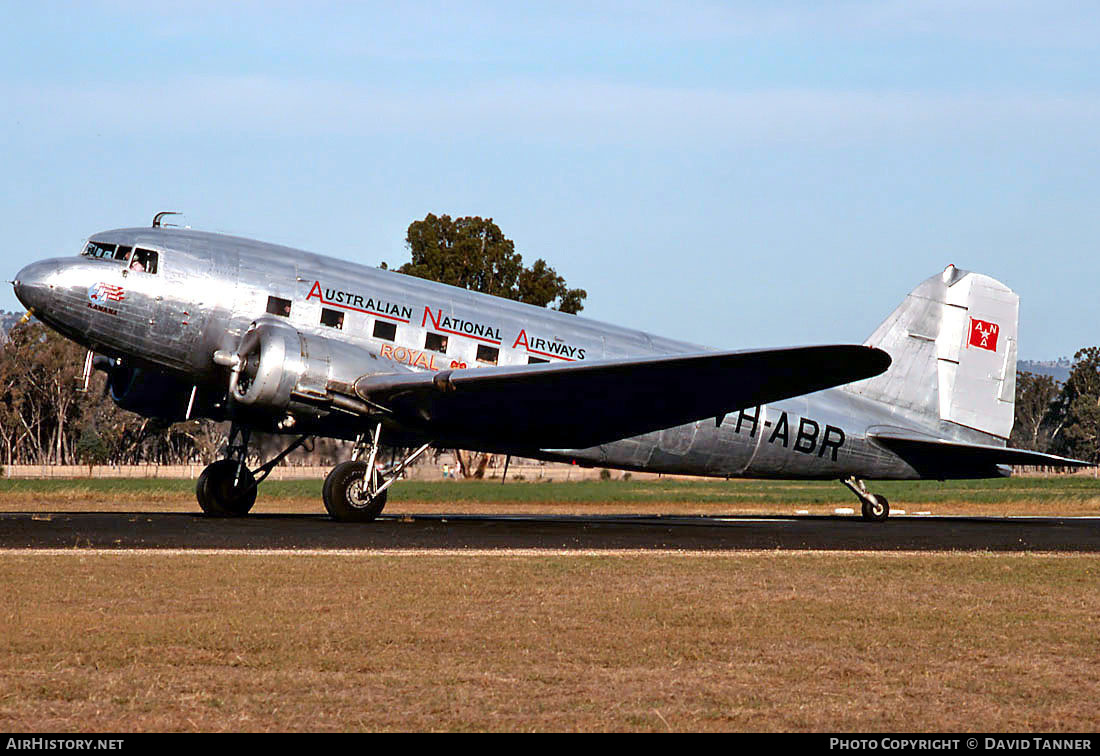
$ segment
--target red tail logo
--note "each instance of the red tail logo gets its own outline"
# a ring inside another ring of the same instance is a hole
[[[979,319],[971,318],[969,345],[996,352],[999,332],[999,328],[997,324],[985,321]]]

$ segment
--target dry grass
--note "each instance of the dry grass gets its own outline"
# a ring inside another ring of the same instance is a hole
[[[101,553],[75,552],[0,554],[0,730],[92,731],[189,730],[762,730],[1095,731],[1100,723],[1100,646],[1095,631],[1100,621],[1100,558],[1094,556],[757,553],[702,555],[671,554],[535,555]]]
[[[1095,731],[1100,723],[1099,557],[1094,555],[773,553],[440,554],[359,552],[354,554],[107,552],[0,552],[0,731],[528,730]],[[739,513],[829,513],[854,501],[838,483],[684,483],[400,485],[386,512]],[[886,492],[896,507],[945,514],[1096,515],[1100,510],[1096,481],[1061,479],[954,484],[890,484]],[[0,482],[0,511],[197,511],[189,481],[127,482]],[[264,485],[257,512],[321,512],[318,483]]]

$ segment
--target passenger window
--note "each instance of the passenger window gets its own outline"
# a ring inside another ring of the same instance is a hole
[[[538,358],[540,357],[528,356],[528,364],[535,364],[548,363],[549,361],[548,359]]]
[[[283,317],[289,317],[291,312],[291,304],[290,300],[269,296],[267,304],[267,313]]]
[[[425,349],[442,353],[447,353],[448,337],[445,335],[429,332],[426,336],[425,343]]]
[[[323,325],[338,329],[342,329],[344,321],[344,313],[336,310],[322,308],[320,321]]]
[[[158,253],[152,250],[141,248],[135,248],[131,256],[129,268],[131,270],[153,274],[157,273],[158,257]]]
[[[476,356],[477,361],[495,365],[498,361],[499,353],[499,348],[478,344]]]
[[[373,333],[373,337],[389,341],[395,341],[396,335],[396,324],[377,319],[374,324]]]

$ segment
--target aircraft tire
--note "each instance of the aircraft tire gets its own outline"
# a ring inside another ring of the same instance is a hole
[[[890,510],[888,500],[883,496],[876,494],[870,494],[869,499],[863,501],[862,506],[862,516],[864,520],[875,522],[880,522],[884,521],[888,518]]]
[[[333,519],[342,522],[365,522],[374,520],[382,511],[388,498],[388,491],[384,491],[379,495],[368,501],[364,501],[357,496],[357,491],[361,491],[367,470],[367,463],[360,461],[348,461],[336,465],[325,479],[322,494],[325,508]],[[376,486],[382,482],[381,474],[374,472]]]
[[[234,488],[233,484],[239,464],[237,461],[227,459],[217,461],[207,466],[199,477],[196,487],[196,494],[200,507],[207,516],[216,517],[235,517],[247,515],[256,501],[257,491],[255,479],[251,471],[244,468],[239,488]]]

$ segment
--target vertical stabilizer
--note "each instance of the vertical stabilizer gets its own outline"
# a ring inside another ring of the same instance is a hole
[[[876,330],[865,344],[887,350],[894,362],[884,374],[845,389],[935,420],[942,420],[1005,439],[1009,437],[1013,423],[1019,298],[1013,291],[990,277],[948,266],[943,273],[928,279],[911,292],[907,298]]]

